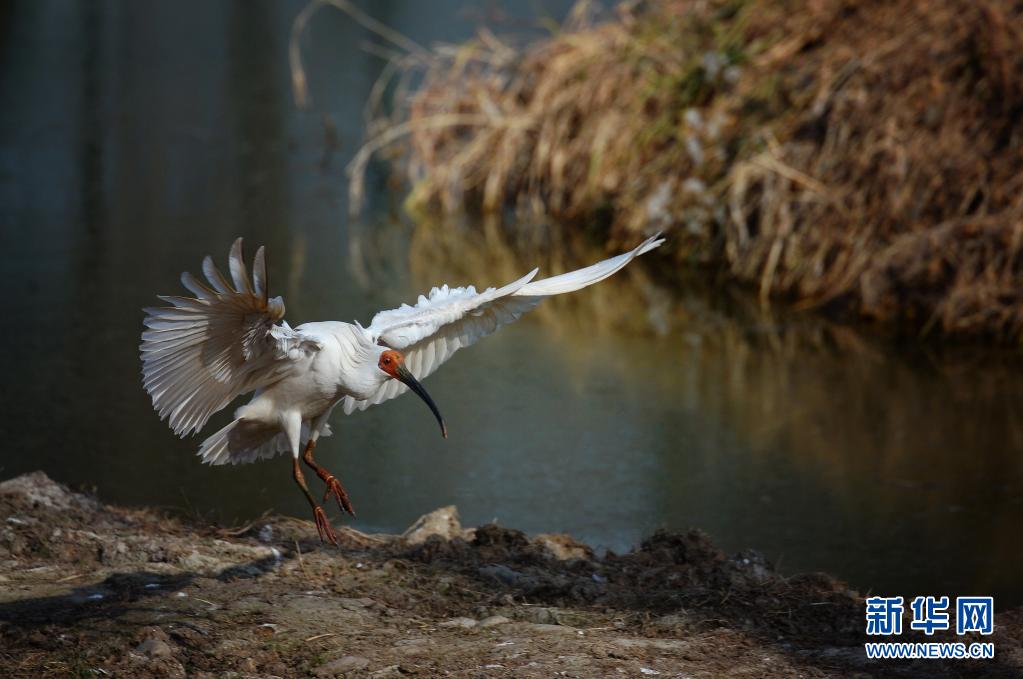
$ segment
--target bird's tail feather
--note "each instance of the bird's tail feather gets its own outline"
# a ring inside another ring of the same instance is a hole
[[[205,463],[212,465],[235,464],[244,464],[271,458],[281,453],[289,452],[288,441],[278,428],[260,422],[238,418],[206,439],[201,445],[198,454]],[[303,423],[301,441],[303,445],[309,439],[309,423]],[[330,436],[332,432],[328,424],[320,432],[321,437]]]

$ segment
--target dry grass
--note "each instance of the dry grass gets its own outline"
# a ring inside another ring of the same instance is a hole
[[[484,30],[470,44],[397,54],[387,76],[401,77],[389,116],[379,114],[386,84],[374,96],[370,142],[352,165],[353,206],[359,204],[362,172],[371,153],[401,140],[416,208],[504,213],[508,208],[551,216],[558,231],[587,234],[618,248],[655,229],[666,230],[679,262],[719,265],[767,297],[787,297],[803,307],[825,308],[948,335],[973,335],[1018,340],[1023,333],[1023,166],[1020,162],[1023,122],[1023,5],[1005,0],[817,0],[805,4],[778,0],[663,0],[618,7],[611,17],[597,22],[584,2],[553,37],[519,49]]]

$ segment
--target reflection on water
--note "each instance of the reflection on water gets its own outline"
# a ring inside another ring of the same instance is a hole
[[[864,590],[900,593],[995,594],[1000,606],[1023,602],[1023,555],[1014,530],[1023,518],[1023,429],[1020,416],[1023,360],[1010,353],[959,351],[937,357],[918,347],[895,347],[813,319],[766,315],[739,295],[713,294],[694,284],[671,296],[646,267],[637,266],[586,292],[547,302],[530,317],[460,354],[428,381],[449,422],[452,439],[442,441],[421,404],[403,398],[334,423],[337,435],[322,442],[322,459],[342,471],[365,529],[399,531],[426,510],[455,502],[468,524],[494,519],[532,531],[570,531],[596,544],[620,551],[654,528],[703,527],[729,550],[758,546],[787,571],[832,570]],[[311,27],[306,50],[316,112],[296,113],[288,98],[286,47],[288,23],[304,3],[204,4],[201,18],[170,4],[26,2],[7,6],[0,55],[0,281],[6,294],[9,326],[0,338],[5,384],[0,406],[6,444],[0,453],[1,476],[42,468],[59,480],[95,486],[110,500],[198,511],[228,522],[253,517],[270,508],[303,516],[307,509],[282,460],[237,468],[204,468],[194,455],[200,439],[178,440],[156,418],[140,385],[137,349],[142,307],[177,288],[177,274],[209,252],[222,259],[235,234],[268,245],[273,291],[286,297],[290,322],[328,318],[368,320],[376,310],[396,306],[437,283],[501,284],[539,264],[546,274],[608,254],[578,245],[540,248],[523,258],[497,226],[461,222],[406,224],[388,211],[402,197],[386,194],[378,174],[374,212],[357,225],[347,222],[343,168],[361,134],[361,107],[379,65],[357,49],[366,36],[342,17],[325,11]],[[374,3],[374,13],[422,41],[464,37],[470,26],[444,20],[458,4],[425,13],[414,3]],[[334,121],[342,144],[335,158],[325,146],[322,114]]]
[[[844,574],[864,589],[910,591],[994,591],[1018,599],[1023,592],[1016,577],[1023,560],[1013,529],[1023,517],[1023,384],[1023,359],[1013,352],[954,350],[937,357],[925,349],[867,340],[852,330],[804,318],[775,318],[744,297],[696,292],[668,297],[642,269],[633,269],[591,292],[547,302],[540,329],[553,345],[535,350],[555,358],[537,370],[545,376],[540,404],[528,404],[530,428],[543,440],[565,414],[559,403],[570,402],[585,410],[577,437],[595,441],[593,450],[582,445],[571,471],[574,486],[596,494],[595,503],[584,497],[567,498],[566,506],[592,506],[588,520],[577,519],[572,530],[606,541],[606,527],[620,511],[637,510],[623,519],[633,539],[642,528],[702,526],[733,549],[753,544],[767,549],[788,571],[822,569]],[[496,234],[475,237],[424,222],[413,237],[412,272],[448,269],[474,281],[525,270]],[[513,390],[534,367],[514,368],[506,385]]]

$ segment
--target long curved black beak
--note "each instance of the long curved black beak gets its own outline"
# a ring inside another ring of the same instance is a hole
[[[448,437],[446,425],[440,412],[434,401],[422,385],[407,369],[404,365],[399,365],[396,370],[397,378],[414,392],[426,403],[433,413],[437,420],[441,428],[441,433],[444,438]]]

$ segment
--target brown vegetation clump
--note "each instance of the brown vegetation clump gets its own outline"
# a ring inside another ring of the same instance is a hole
[[[566,229],[583,229],[617,247],[653,230],[666,230],[679,261],[722,265],[732,276],[756,287],[764,299],[772,295],[928,331],[1018,340],[1023,331],[1023,5],[1005,0],[817,0],[806,4],[771,0],[665,0],[618,7],[612,19],[595,22],[581,5],[558,34],[518,51],[484,30],[474,43],[412,60],[427,69],[422,83],[411,92],[399,87],[398,117],[378,126],[372,149],[408,134],[407,165],[417,206],[501,212],[511,208],[548,214]]]

